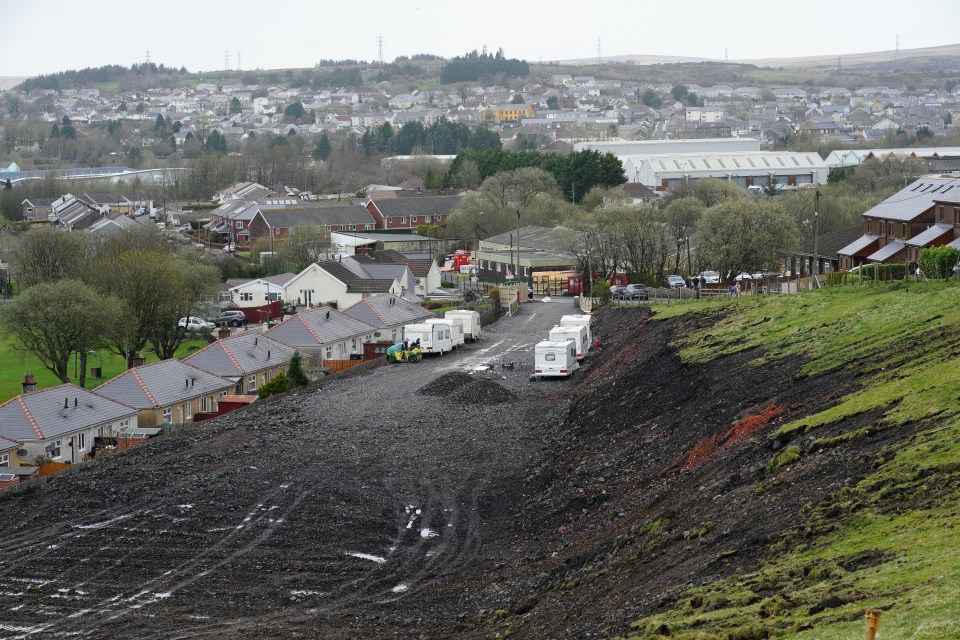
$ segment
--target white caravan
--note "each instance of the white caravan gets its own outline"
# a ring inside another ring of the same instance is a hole
[[[434,324],[420,323],[405,325],[403,331],[403,339],[412,345],[419,341],[419,345],[423,353],[436,353],[441,354],[452,350],[451,329],[449,324]]]
[[[471,341],[475,341],[479,339],[482,332],[479,312],[472,310],[451,310],[444,313],[444,319],[460,319],[463,323],[464,336]]]
[[[423,321],[428,324],[446,325],[450,327],[451,339],[452,347],[455,348],[461,346],[465,343],[464,329],[462,320],[456,318],[452,319],[443,318],[443,319],[434,318]]]
[[[550,340],[544,340],[535,345],[535,363],[534,376],[539,377],[569,377],[579,366],[576,357],[576,346],[573,340],[554,341]]]
[[[592,344],[593,340],[591,326],[592,316],[588,315],[565,315],[561,317],[560,326],[585,326],[587,329],[587,341]]]
[[[551,329],[548,336],[548,340],[553,341],[557,341],[574,340],[576,347],[576,356],[577,360],[583,360],[586,356],[589,350],[589,341],[587,337],[587,328],[582,326],[556,326]]]

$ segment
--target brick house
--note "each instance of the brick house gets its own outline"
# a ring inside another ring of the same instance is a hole
[[[376,228],[376,222],[365,207],[357,205],[334,206],[292,207],[277,209],[260,208],[250,220],[249,231],[252,238],[268,238],[272,236],[276,239],[284,237],[296,226],[307,226],[325,229],[332,232],[371,231]]]
[[[871,263],[900,263],[916,261],[922,248],[948,244],[960,237],[960,205],[957,201],[960,194],[960,180],[935,177],[919,179],[872,208],[863,213],[863,235],[838,251],[840,269],[845,271],[859,265]]]
[[[375,222],[377,229],[390,230],[416,230],[421,224],[430,225],[436,225],[444,223],[448,218],[453,209],[457,207],[460,201],[460,196],[405,196],[393,199],[371,200],[367,203],[366,207]]]

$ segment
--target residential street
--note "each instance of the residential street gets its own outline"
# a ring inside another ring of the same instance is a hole
[[[528,382],[533,346],[574,307],[567,298],[558,302],[525,304],[520,314],[487,327],[481,342],[420,363],[380,367],[368,374],[328,384],[315,391],[263,402],[255,408],[193,427],[48,483],[42,490],[0,498],[0,517],[7,523],[0,538],[0,638],[43,637],[149,638],[290,637],[409,636],[421,622],[408,618],[406,602],[416,600],[419,612],[434,611],[429,628],[453,630],[463,616],[475,617],[484,604],[450,612],[450,593],[470,604],[470,580],[486,576],[510,549],[514,511],[525,471],[536,465],[542,450],[541,425],[558,418],[570,382]],[[489,362],[497,368],[468,376],[464,373]],[[445,395],[422,395],[417,392],[432,381],[431,390]],[[498,402],[513,396],[524,402]]]

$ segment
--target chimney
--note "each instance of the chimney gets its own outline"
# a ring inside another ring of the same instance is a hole
[[[78,402],[78,400],[75,396],[74,403],[74,408],[77,408]]]
[[[65,398],[64,401],[64,409],[68,409],[69,407],[69,405],[68,398]]]
[[[327,310],[325,314],[325,319],[328,320],[329,320],[330,314],[329,310]]]
[[[191,383],[191,387],[195,386],[195,378],[192,378],[190,379]]]
[[[222,340],[230,337],[231,332],[228,326],[222,324],[218,330],[218,339]]]
[[[186,379],[185,382],[185,388],[189,388],[190,384],[190,380],[188,379]]]
[[[31,373],[25,373],[23,382],[22,383],[22,394],[25,395],[32,392],[36,391],[37,384],[35,381],[34,375]]]
[[[267,355],[267,359],[270,359],[271,353],[270,349],[269,351],[268,349]]]
[[[255,337],[254,346],[257,346],[258,342],[258,337]]]

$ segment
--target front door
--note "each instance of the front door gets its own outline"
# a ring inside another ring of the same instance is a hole
[[[301,294],[302,302],[304,306],[308,307],[312,306],[312,296],[313,290],[301,290]]]

